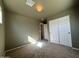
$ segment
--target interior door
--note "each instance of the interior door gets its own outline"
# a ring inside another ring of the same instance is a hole
[[[58,20],[53,20],[49,21],[49,26],[50,38],[50,42],[56,43],[59,44],[59,40],[58,31]]]
[[[71,32],[70,29],[70,23],[69,16],[64,16],[66,17],[63,17],[57,20],[59,20],[59,36],[60,44],[65,45],[71,47],[72,47]]]
[[[49,39],[48,36],[48,28],[47,24],[44,24],[44,39],[48,40]]]

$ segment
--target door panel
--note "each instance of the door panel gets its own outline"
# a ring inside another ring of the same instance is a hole
[[[60,18],[59,21],[59,35],[60,39],[59,37],[60,41],[60,44],[65,45],[71,47],[72,47],[71,37],[70,24],[69,17],[67,15],[66,17]]]
[[[56,43],[59,44],[58,33],[58,26],[57,22],[58,24],[57,20],[54,20],[49,22],[50,34],[50,42]]]
[[[48,40],[49,39],[48,36],[48,28],[47,24],[44,24],[44,39]]]

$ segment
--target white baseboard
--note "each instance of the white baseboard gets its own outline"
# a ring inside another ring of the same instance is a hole
[[[79,48],[76,48],[72,47],[72,49],[77,50],[79,50]]]
[[[13,50],[21,48],[29,44],[24,44],[26,45],[22,45],[18,47],[7,50],[4,52],[6,53],[10,51],[14,51]]]

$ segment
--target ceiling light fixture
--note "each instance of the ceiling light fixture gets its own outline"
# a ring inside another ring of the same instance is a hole
[[[44,9],[43,5],[39,3],[38,4],[37,3],[35,7],[37,12],[42,12]]]

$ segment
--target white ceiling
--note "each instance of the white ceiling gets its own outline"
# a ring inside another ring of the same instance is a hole
[[[67,9],[71,7],[73,3],[73,0],[32,0],[35,1],[35,3],[41,3],[44,7],[44,11],[41,13],[36,12],[35,7],[34,5],[32,8],[27,5],[26,4],[26,0],[3,0],[5,6],[7,10],[20,14],[26,16],[33,18],[38,19],[46,17],[54,16],[53,15]]]

